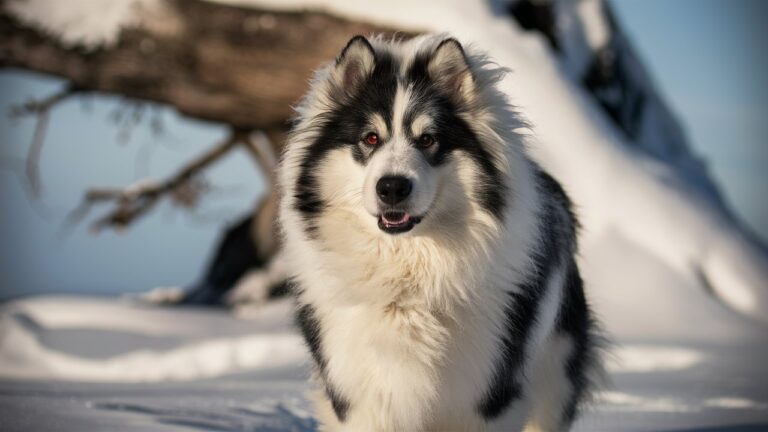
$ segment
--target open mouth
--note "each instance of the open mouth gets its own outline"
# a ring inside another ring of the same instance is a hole
[[[385,211],[379,216],[378,225],[381,230],[387,233],[392,234],[403,233],[409,231],[417,224],[421,221],[420,217],[411,216],[410,214],[404,211]]]

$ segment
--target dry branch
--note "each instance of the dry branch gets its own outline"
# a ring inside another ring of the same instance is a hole
[[[91,226],[92,231],[98,232],[106,228],[123,229],[152,209],[164,197],[170,197],[177,205],[191,207],[195,205],[202,191],[202,185],[195,182],[201,172],[213,163],[229,152],[238,145],[247,144],[249,131],[233,130],[227,138],[183,167],[175,174],[160,182],[143,180],[125,188],[94,188],[87,191],[82,204],[68,218],[71,225],[86,216],[91,207],[96,204],[109,202],[114,203],[114,209],[95,221]]]
[[[69,86],[63,90],[41,100],[32,100],[11,109],[10,115],[14,117],[20,117],[26,115],[37,115],[36,123],[32,141],[28,150],[26,160],[26,178],[29,184],[29,189],[33,197],[39,197],[42,187],[39,171],[39,163],[45,142],[45,136],[50,116],[50,111],[58,104],[81,90],[73,86]]]
[[[268,131],[260,136],[256,134],[250,134],[244,143],[247,150],[261,170],[265,177],[268,188],[274,186],[277,164],[279,148],[285,140],[285,133]]]

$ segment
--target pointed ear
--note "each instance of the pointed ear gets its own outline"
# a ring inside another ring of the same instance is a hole
[[[472,101],[474,96],[475,85],[473,77],[462,46],[456,39],[450,38],[442,41],[435,50],[428,64],[428,72],[430,77],[453,101],[459,105],[463,105]]]
[[[339,55],[336,61],[332,74],[332,78],[337,87],[341,90],[348,96],[353,95],[360,87],[371,73],[375,65],[375,53],[373,47],[365,37],[361,36],[355,36],[349,42]]]

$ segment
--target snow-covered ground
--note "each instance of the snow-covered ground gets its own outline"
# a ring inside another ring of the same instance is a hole
[[[268,303],[241,318],[223,310],[151,306],[130,299],[48,296],[13,301],[0,306],[0,431],[57,430],[153,431],[170,430],[279,431],[313,431],[316,427],[305,392],[309,389],[309,357],[293,325],[290,300]],[[641,251],[619,235],[610,233],[585,250],[584,270],[589,294],[613,343],[608,349],[610,380],[576,428],[581,431],[767,431],[768,423],[768,333],[763,324],[749,320],[701,291],[676,273],[675,269],[652,255]],[[615,256],[621,257],[608,272],[601,264]]]
[[[271,303],[242,319],[222,310],[162,308],[124,299],[49,296],[9,302],[0,307],[0,431],[65,430],[144,431],[182,430],[255,431],[314,431],[316,426],[307,398],[309,357],[292,325],[290,301]],[[677,281],[667,275],[663,264],[647,256],[627,254],[625,267],[640,269],[649,277],[619,287],[609,278],[597,278],[590,291],[604,314],[604,324],[615,336],[608,363],[612,382],[597,396],[592,407],[575,429],[582,431],[658,431],[663,430],[768,431],[768,336],[764,329],[685,286],[677,293]],[[637,306],[643,301],[664,294],[665,306],[654,312]],[[595,254],[626,253],[625,245],[606,241]]]

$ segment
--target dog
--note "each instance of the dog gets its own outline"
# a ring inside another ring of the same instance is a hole
[[[281,196],[279,215],[286,261],[296,300],[296,319],[313,359],[319,388],[316,397],[317,415],[323,431],[561,431],[569,428],[589,394],[599,366],[595,326],[575,260],[577,225],[569,200],[559,184],[526,155],[525,139],[528,126],[496,86],[506,72],[478,50],[466,48],[448,35],[429,35],[406,40],[354,36],[333,62],[317,71],[303,100],[296,107],[297,115],[281,159],[278,180]]]

